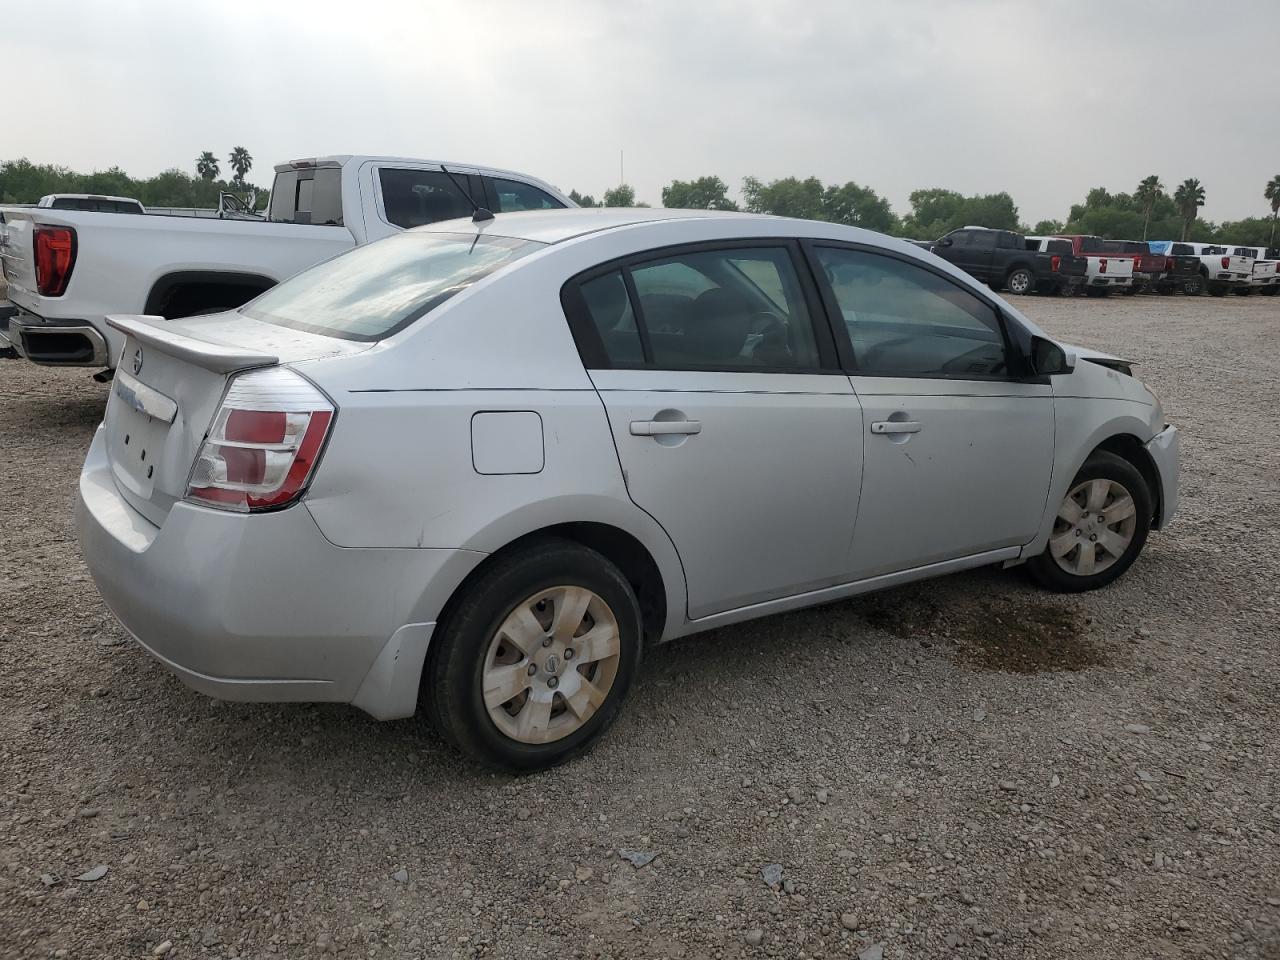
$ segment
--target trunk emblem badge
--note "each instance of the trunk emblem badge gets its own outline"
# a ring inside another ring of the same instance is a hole
[[[132,368],[135,375],[139,373],[142,368],[144,360],[143,352],[141,346],[135,349],[132,360]]]

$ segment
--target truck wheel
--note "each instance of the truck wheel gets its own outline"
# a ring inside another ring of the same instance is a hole
[[[1218,297],[1224,297],[1228,293],[1228,289],[1226,285],[1219,282],[1207,282],[1207,288],[1208,292],[1211,296]]]
[[[1104,298],[1108,296],[1110,292],[1110,288],[1106,287],[1087,287],[1086,292],[1087,296],[1095,298]]]
[[[1234,288],[1233,293],[1238,296],[1247,296],[1253,294],[1253,288],[1248,286],[1239,286]]]
[[[1280,293],[1280,285],[1273,284],[1264,288],[1259,292],[1263,295],[1268,296],[1274,296]]]
[[[1174,286],[1166,284],[1162,284],[1155,287],[1157,293],[1163,296],[1168,296],[1172,295],[1176,292],[1176,288]]]
[[[1205,282],[1203,277],[1197,277],[1193,279],[1189,279],[1184,282],[1184,294],[1191,296],[1199,296],[1205,291]]]
[[[1141,288],[1135,284],[1130,284],[1129,286],[1121,288],[1124,296],[1135,296],[1140,292]]]
[[[1005,285],[1009,293],[1016,295],[1026,295],[1030,291],[1034,281],[1031,271],[1024,267],[1017,267],[1008,274],[1005,281]]]

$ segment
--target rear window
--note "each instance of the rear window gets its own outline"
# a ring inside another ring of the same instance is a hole
[[[1171,247],[1171,253],[1175,256],[1196,256],[1194,248],[1188,244],[1178,243],[1174,243]]]
[[[276,175],[269,203],[269,219],[273,221],[323,225],[343,225],[341,195],[341,169],[334,167],[287,170]]]
[[[1064,240],[1049,240],[1045,246],[1046,252],[1059,255],[1068,256],[1072,255],[1073,251],[1070,241]]]
[[[1080,248],[1082,253],[1101,253],[1108,252],[1104,241],[1096,237],[1082,237],[1080,241]]]
[[[257,320],[337,338],[360,341],[377,341],[393,334],[484,277],[546,245],[535,241],[474,235],[405,233],[356,249],[318,265],[273,288],[240,309],[242,313]]]

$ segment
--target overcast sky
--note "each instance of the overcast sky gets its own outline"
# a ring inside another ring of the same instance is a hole
[[[738,196],[743,177],[809,176],[871,185],[903,213],[912,189],[939,186],[970,193],[1009,190],[1025,222],[1062,217],[1093,185],[1127,191],[1152,171],[1169,187],[1192,175],[1207,188],[1203,216],[1217,221],[1270,213],[1261,193],[1268,178],[1280,172],[1280,84],[1276,77],[1276,0],[1238,0],[1221,8],[1201,0],[1011,2],[680,0],[676,2],[538,2],[383,0],[195,4],[170,0],[63,0],[56,4],[0,0],[6,93],[0,130],[0,159],[27,158],[86,170],[117,165],[138,177],[176,166],[193,172],[198,152],[212,149],[224,161],[233,145],[245,145],[257,161],[250,180],[267,185],[276,161],[329,153],[387,154],[503,165],[597,196],[619,181],[619,152],[639,199],[659,204],[661,187],[671,180],[718,173]]]

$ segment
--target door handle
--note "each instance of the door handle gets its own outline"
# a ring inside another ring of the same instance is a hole
[[[700,421],[692,420],[660,421],[653,420],[649,421],[630,421],[630,435],[637,436],[690,435],[701,433],[702,426]]]
[[[901,434],[918,433],[922,429],[919,421],[879,421],[871,423],[871,433],[876,434]]]

